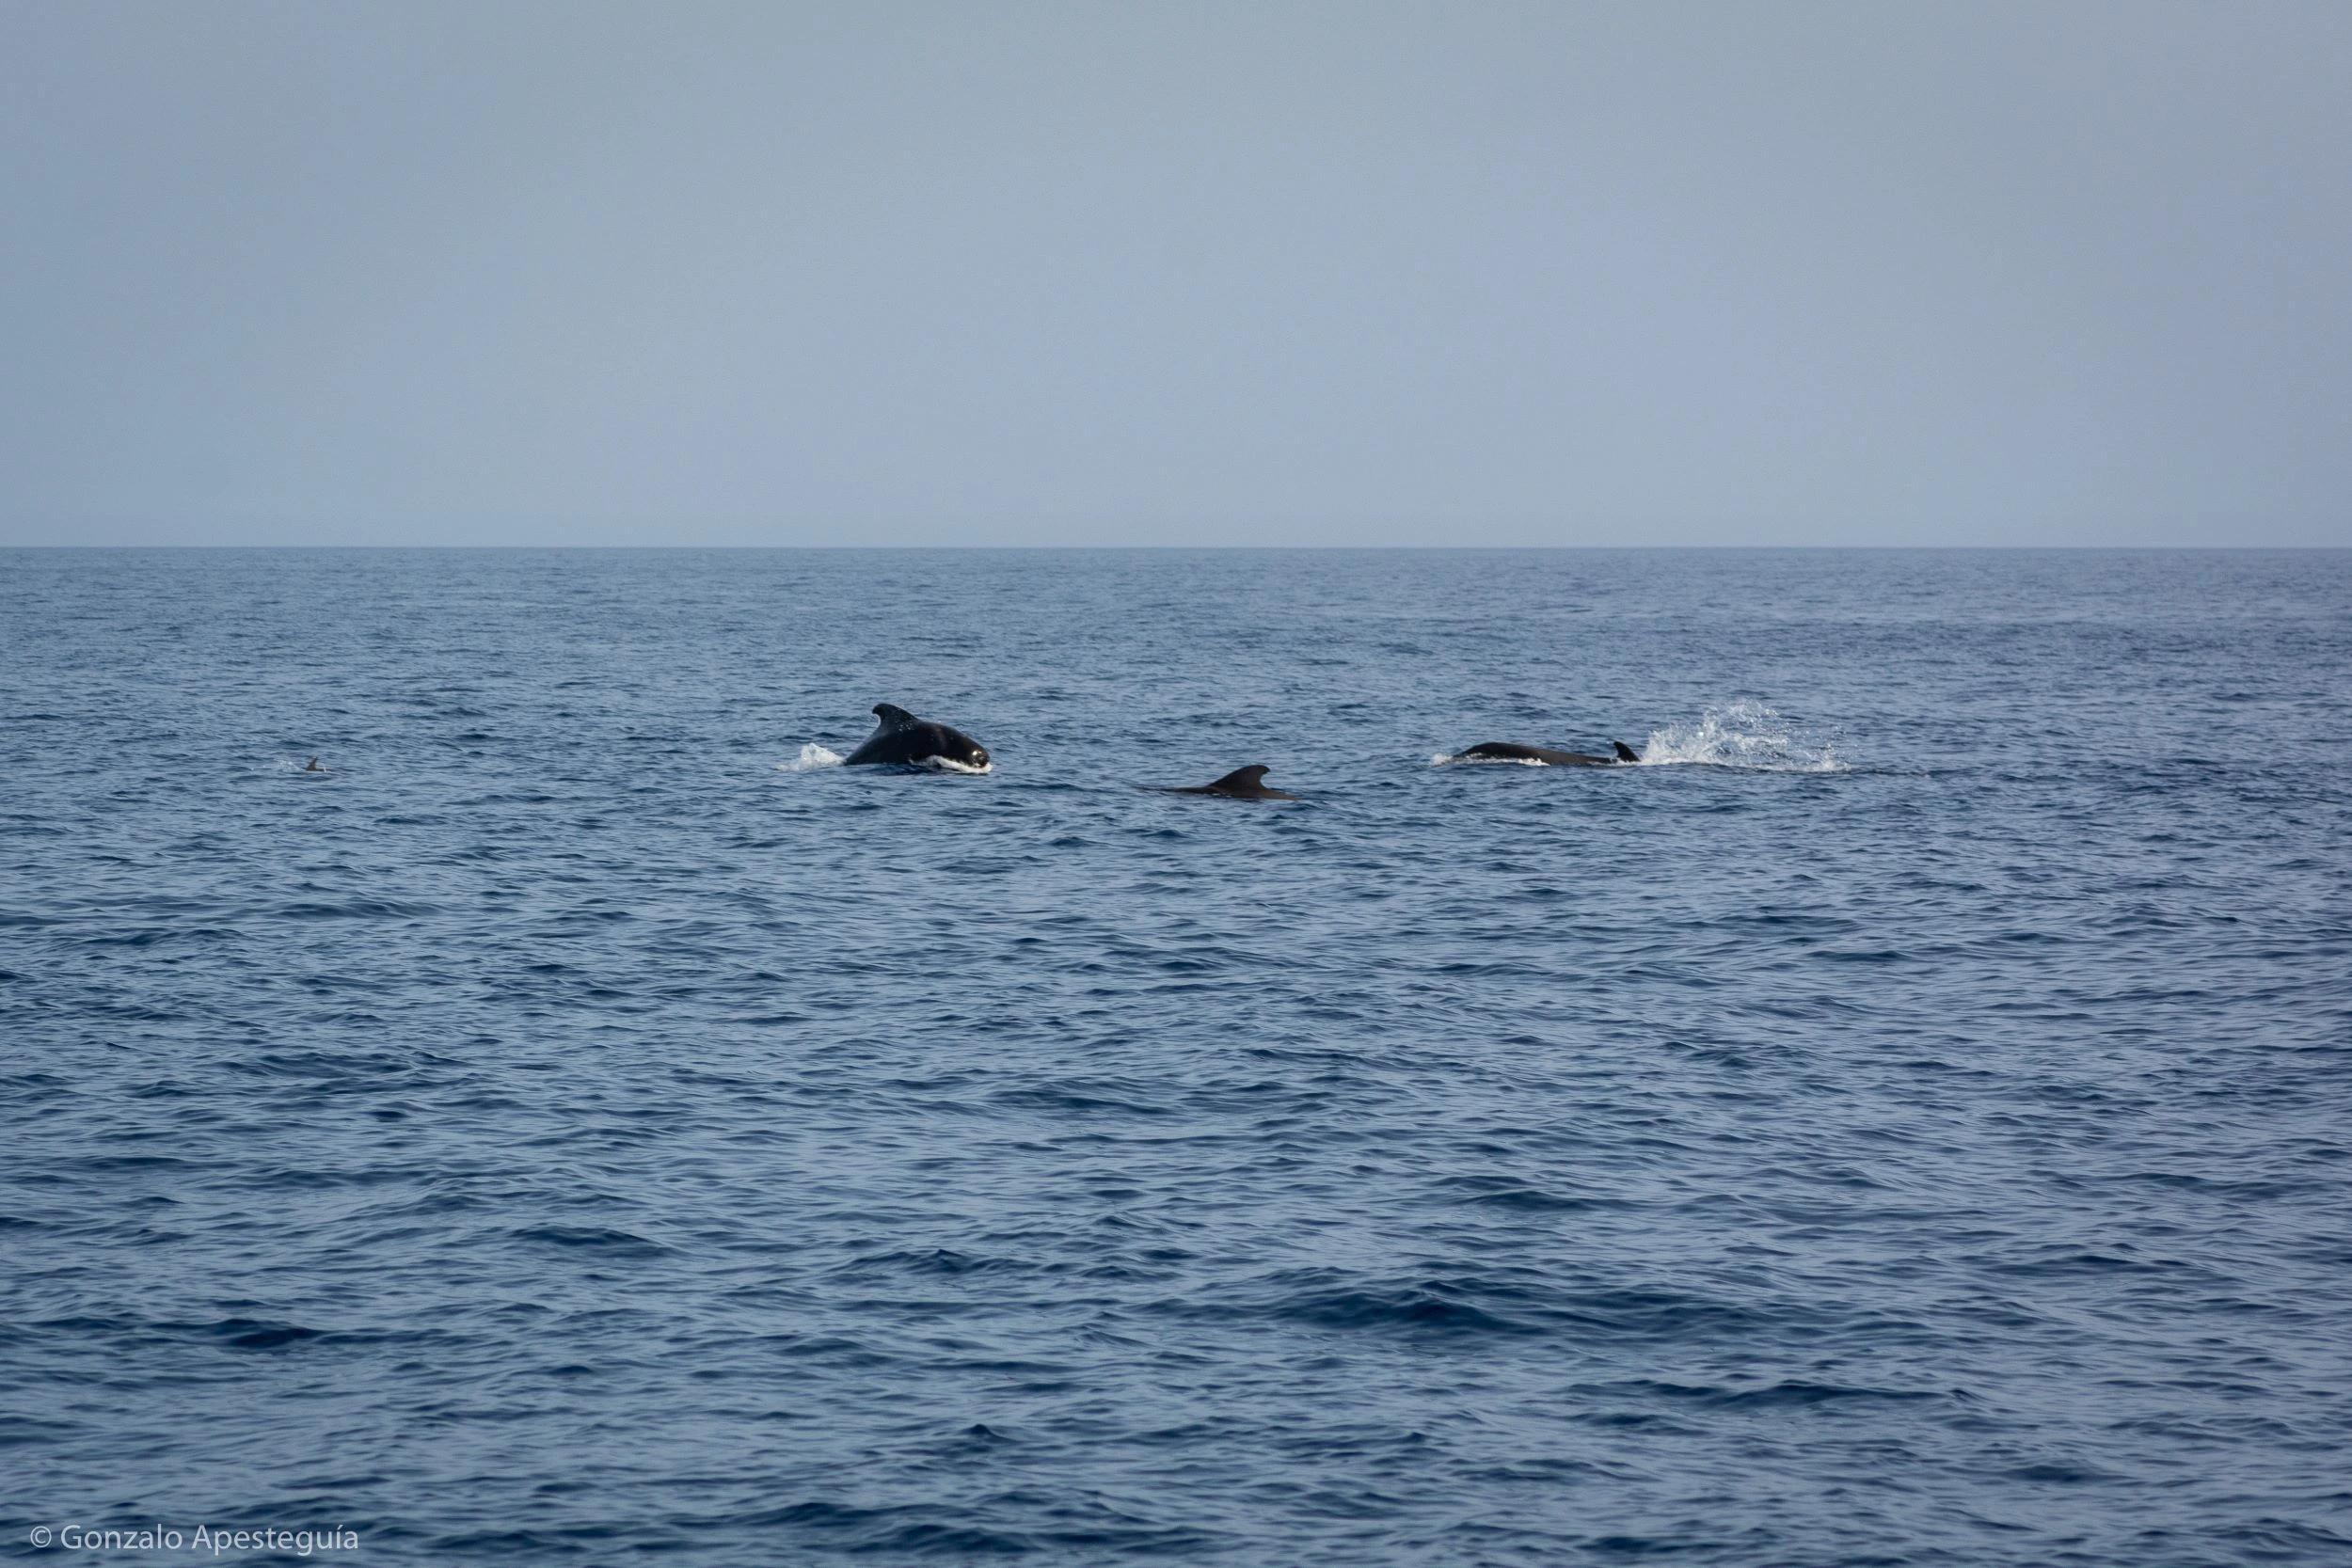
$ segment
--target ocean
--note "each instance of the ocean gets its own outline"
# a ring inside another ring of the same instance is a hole
[[[194,1547],[107,1545],[99,1531],[309,1530],[236,1560],[388,1564],[938,1562],[1327,1564],[2284,1564],[2352,1559],[2352,551],[0,551],[0,1514],[8,1553],[52,1563],[213,1560]],[[970,732],[993,757],[985,776],[842,767],[883,701]],[[1641,765],[1575,769],[1449,760],[1485,739],[1642,753]],[[1257,763],[1296,803],[1157,795]]]

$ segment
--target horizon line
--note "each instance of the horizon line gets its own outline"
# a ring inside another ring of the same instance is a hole
[[[1753,544],[1501,544],[1480,545],[1363,544],[1084,544],[1063,543],[844,544],[836,543],[717,544],[553,543],[342,543],[176,542],[0,543],[0,550],[187,550],[362,551],[435,550],[456,552],[515,550],[559,551],[959,551],[980,552],[1047,551],[1200,551],[1281,553],[1392,552],[1454,553],[1532,551],[1749,551],[1866,550],[1924,552],[1990,551],[2063,553],[2149,551],[2242,553],[2261,551],[2347,551],[2352,544],[2278,543],[2274,544],[2149,543],[2145,544],[1756,543]]]

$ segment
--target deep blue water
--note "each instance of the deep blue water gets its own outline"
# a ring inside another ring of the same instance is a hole
[[[14,552],[0,553],[0,1497],[9,1552],[53,1562],[166,1560],[27,1546],[34,1527],[348,1528],[363,1563],[913,1561],[1836,1565],[2343,1563],[2352,1546],[2352,553]],[[864,739],[878,700],[970,730],[996,758],[984,778],[804,766]],[[1603,750],[1615,737],[1661,765],[1599,770],[1432,764],[1483,738]],[[1262,805],[1141,793],[1257,761],[1306,801]]]

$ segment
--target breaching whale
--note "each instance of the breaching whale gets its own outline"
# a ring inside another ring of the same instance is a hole
[[[1465,749],[1456,757],[1513,761],[1554,766],[1597,767],[1638,763],[1640,756],[1622,741],[1613,741],[1613,756],[1604,756],[1503,742],[1483,742]]]
[[[1294,794],[1266,787],[1263,781],[1269,768],[1263,765],[1252,765],[1236,769],[1208,784],[1198,786],[1148,786],[1158,792],[1248,800],[1296,800],[1301,798]]]
[[[879,721],[875,733],[844,760],[844,766],[939,764],[954,769],[978,772],[991,768],[989,752],[969,736],[947,725],[918,719],[904,709],[886,703],[876,705],[872,710]]]

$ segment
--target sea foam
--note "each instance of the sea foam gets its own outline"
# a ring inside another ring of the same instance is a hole
[[[1720,708],[1706,708],[1698,721],[1653,731],[1640,752],[1641,765],[1697,764],[1773,771],[1836,772],[1849,770],[1850,765],[1836,756],[1833,741],[1809,736],[1801,727],[1760,701],[1740,699]]]

